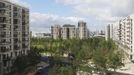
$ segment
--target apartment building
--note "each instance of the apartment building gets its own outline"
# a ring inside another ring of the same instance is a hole
[[[51,34],[53,39],[60,39],[61,37],[61,29],[60,25],[53,25],[55,26],[51,26]]]
[[[61,32],[61,38],[65,39],[69,39],[76,38],[76,30],[75,25],[66,24],[64,25],[63,26]]]
[[[114,32],[113,28],[113,24],[108,24],[105,29],[105,36],[106,40],[112,39],[113,37],[113,32],[114,34],[113,30]]]
[[[18,56],[24,54],[28,54],[26,53],[30,50],[30,46],[29,42],[30,44],[29,31],[29,9],[23,6],[17,5],[19,4],[15,4],[11,2],[9,1],[11,0],[0,0],[0,75],[5,75],[11,72],[12,70],[12,66],[14,59]]]
[[[88,30],[86,24],[87,23],[83,21],[79,21],[78,24],[78,37],[81,39],[88,38]]]
[[[75,38],[84,39],[89,37],[89,31],[86,25],[86,22],[82,21],[79,21],[78,23],[78,27],[75,27],[75,25],[68,24],[64,24],[61,28],[59,25],[52,26],[51,29],[52,38],[55,39],[60,39],[58,38],[65,39],[70,39]]]
[[[124,50],[124,51],[128,56],[130,59],[130,60],[134,61],[134,14],[128,16],[127,17],[120,20],[114,23],[112,23],[114,24],[109,27],[111,27],[110,30],[113,35],[110,35],[111,39],[112,39],[118,42],[119,43],[119,47],[120,45]]]

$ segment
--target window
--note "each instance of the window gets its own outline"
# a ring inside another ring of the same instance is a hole
[[[1,2],[0,3],[0,8],[2,8],[6,7],[6,4]]]
[[[19,9],[16,7],[14,7],[13,10],[16,11]]]
[[[130,59],[133,59],[133,57],[134,56],[130,55]]]
[[[4,23],[5,21],[6,23],[6,17],[0,17],[0,22]]]
[[[14,19],[14,24],[18,24],[19,19],[18,21],[18,19]]]

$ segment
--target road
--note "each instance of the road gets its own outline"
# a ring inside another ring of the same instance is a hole
[[[48,75],[48,73],[49,69],[53,67],[54,63],[57,63],[55,62],[63,64],[64,66],[69,65],[70,65],[70,60],[69,62],[68,58],[62,58],[63,60],[59,62],[55,61],[53,61],[53,58],[49,57],[51,58],[47,57],[43,57],[42,56],[41,61],[47,64],[44,64],[43,68],[37,71],[38,72],[34,75]],[[52,60],[51,61],[51,59],[52,59]]]

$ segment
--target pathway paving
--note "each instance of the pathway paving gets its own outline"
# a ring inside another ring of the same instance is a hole
[[[126,73],[132,75],[134,75],[134,63],[132,62],[127,58],[126,58],[124,62],[125,66],[120,69],[117,70],[117,72]]]

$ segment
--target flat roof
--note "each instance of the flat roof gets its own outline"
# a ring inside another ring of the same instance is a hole
[[[75,25],[65,24],[64,23],[63,27],[75,27]]]
[[[4,1],[5,2],[12,3],[10,4],[16,5],[23,8],[28,9],[29,9],[29,7],[25,5],[21,4],[17,3],[19,2],[15,2],[12,0],[0,0],[0,2]]]

